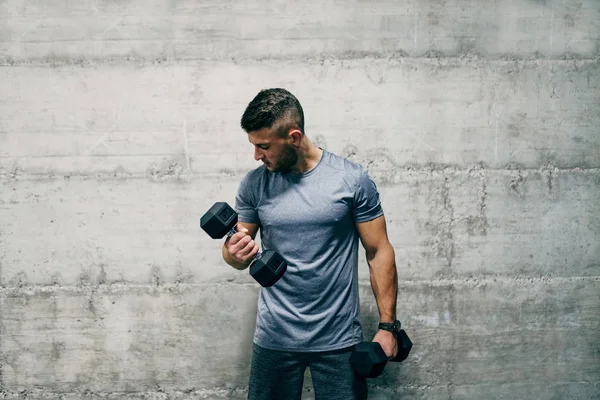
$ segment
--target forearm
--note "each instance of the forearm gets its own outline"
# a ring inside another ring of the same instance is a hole
[[[393,247],[388,244],[378,249],[371,254],[367,253],[367,260],[370,271],[370,279],[372,288],[376,301],[381,322],[393,322],[396,318],[396,307],[398,286],[397,279],[397,271],[395,261],[395,253]]]

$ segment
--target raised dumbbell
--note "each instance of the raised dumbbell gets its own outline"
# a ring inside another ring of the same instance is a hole
[[[238,214],[226,202],[217,202],[200,218],[200,226],[212,239],[219,239],[227,236],[229,237],[237,233],[235,228],[238,221]],[[270,287],[280,279],[287,270],[287,262],[277,253],[270,250],[263,252],[258,252],[254,257],[250,265],[250,274],[262,287]]]
[[[355,349],[350,359],[351,364],[359,375],[369,378],[374,378],[381,375],[388,361],[388,358],[385,353],[380,344],[376,342],[363,342],[355,346]],[[407,358],[412,347],[412,342],[404,330],[402,329],[396,334],[398,343],[398,352],[396,356],[389,361],[396,362],[401,362]]]

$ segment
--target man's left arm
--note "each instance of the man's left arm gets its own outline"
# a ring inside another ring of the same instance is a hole
[[[362,244],[366,252],[366,257],[369,267],[371,285],[379,312],[380,322],[392,322],[396,320],[396,308],[398,285],[394,250],[388,239],[384,215],[370,221],[355,224]],[[373,340],[381,345],[387,356],[391,359],[397,354],[398,344],[394,334],[385,330],[379,330]]]

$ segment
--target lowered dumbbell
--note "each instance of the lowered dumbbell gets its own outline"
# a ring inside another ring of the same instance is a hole
[[[381,375],[388,361],[388,358],[380,344],[376,342],[363,342],[355,346],[355,349],[350,359],[351,364],[359,375],[369,378],[374,378]],[[396,335],[398,343],[398,352],[396,356],[389,361],[396,362],[401,362],[407,358],[412,348],[412,342],[404,330],[402,328]]]
[[[227,236],[229,237],[237,233],[235,228],[238,221],[238,214],[226,202],[217,202],[200,218],[200,226],[212,239],[219,239]],[[250,265],[250,274],[262,287],[270,287],[280,279],[287,270],[287,262],[277,253],[270,250],[263,252],[258,252],[254,257]]]

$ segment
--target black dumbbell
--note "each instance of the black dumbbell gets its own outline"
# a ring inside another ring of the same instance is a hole
[[[235,228],[238,221],[238,214],[226,202],[217,202],[200,218],[200,226],[212,239],[219,239],[226,236],[230,237],[237,232]],[[287,262],[277,253],[270,250],[261,253],[260,251],[255,255],[250,265],[250,274],[262,287],[270,287],[280,279],[287,270]]]
[[[355,349],[350,359],[351,364],[359,375],[370,378],[374,378],[381,375],[388,361],[388,358],[379,343],[375,342],[363,342],[355,346]],[[402,328],[397,334],[398,348],[398,352],[396,356],[389,361],[396,362],[401,362],[407,358],[412,347],[412,342],[404,330]]]

